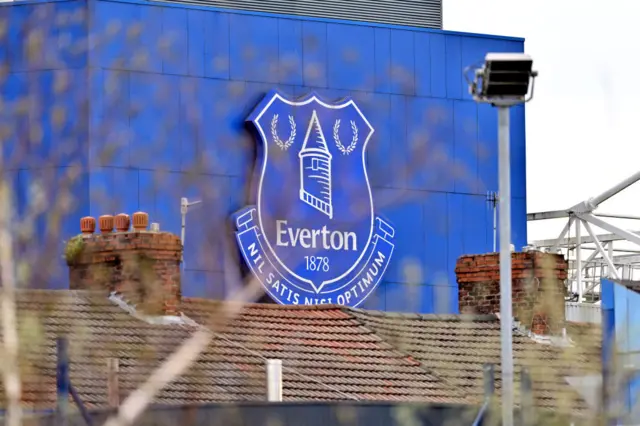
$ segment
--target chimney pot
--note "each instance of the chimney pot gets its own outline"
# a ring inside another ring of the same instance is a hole
[[[90,216],[86,217],[83,217],[80,221],[80,226],[82,234],[87,234],[89,235],[94,233],[95,231],[96,226],[96,222],[95,218],[94,218]]]
[[[147,229],[149,222],[149,217],[147,213],[143,212],[137,212],[133,214],[133,226],[136,231],[144,231]]]
[[[158,223],[152,223],[151,226],[151,231],[154,232],[160,232],[160,224]]]
[[[99,225],[101,233],[109,233],[113,232],[114,224],[114,217],[111,215],[104,215],[99,217]]]
[[[115,218],[115,227],[118,233],[119,232],[126,232],[129,230],[130,226],[130,216],[124,213],[120,213],[122,214],[118,214]]]

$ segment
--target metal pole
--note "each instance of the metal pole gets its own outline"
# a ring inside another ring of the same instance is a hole
[[[623,265],[622,268],[622,279],[625,280],[629,280],[630,278],[630,272],[629,265]]]
[[[576,222],[576,242],[577,240],[576,249],[576,275],[578,291],[578,303],[581,303],[583,299],[582,271],[581,245],[581,222],[582,222],[579,218]]]
[[[621,228],[605,221],[597,217],[592,214],[584,213],[586,214],[579,214],[580,219],[587,221],[594,225],[595,225],[620,237],[620,240],[626,240],[640,246],[640,233],[638,233]]]
[[[636,220],[640,220],[640,216],[628,215],[619,214],[599,213],[592,213],[596,216],[600,217],[615,218],[619,219]]]
[[[182,197],[181,200],[181,241],[183,248],[181,255],[181,262],[184,270],[184,246],[186,230],[186,216],[188,208],[188,202],[187,198]]]
[[[57,408],[56,412],[59,424],[64,425],[68,424],[68,419],[70,386],[69,369],[68,348],[67,350],[68,343],[65,338],[57,338],[57,345]]]
[[[637,172],[628,178],[619,183],[601,194],[595,197],[590,200],[592,204],[596,207],[613,196],[640,180],[640,172]]]
[[[613,242],[609,242],[608,246],[608,250],[609,256],[612,260],[613,261],[614,256],[613,252],[614,252]],[[614,269],[611,271],[609,271],[609,276],[614,276],[611,274],[616,273],[617,275],[617,270],[614,264]]]
[[[597,252],[599,252],[611,270],[609,277],[618,278],[617,273],[614,268],[612,261],[612,257],[611,259],[604,250],[603,246],[599,241],[590,224],[585,221],[584,224],[587,231],[592,238],[593,238],[597,248]]]
[[[502,408],[503,426],[513,426],[513,379],[512,336],[512,296],[511,263],[511,205],[510,170],[510,139],[509,108],[505,106],[498,106],[499,168],[499,196],[500,260],[500,275],[501,353],[502,375]]]
[[[496,201],[498,201],[494,199],[493,204],[493,250],[494,254],[497,250],[496,244],[497,246],[497,208]],[[494,197],[496,196],[495,194]]]
[[[266,361],[267,375],[267,398],[269,402],[282,402],[282,361],[275,359],[270,359]]]
[[[574,220],[574,216],[570,216],[570,217],[562,231],[551,247],[552,252],[556,252],[561,242],[561,241],[569,231],[572,224]]]
[[[92,419],[90,415],[80,397],[73,386],[69,384],[69,389],[72,397],[82,416],[87,426],[92,426],[93,424]]]

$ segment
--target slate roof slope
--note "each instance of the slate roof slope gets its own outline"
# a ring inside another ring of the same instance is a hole
[[[398,350],[366,327],[347,310],[333,306],[301,307],[249,304],[241,308],[238,316],[222,330],[186,373],[162,391],[155,402],[161,404],[185,404],[232,401],[265,400],[265,358],[276,357],[284,360],[284,399],[289,400],[342,400],[349,399],[389,401],[417,401],[465,404],[468,400],[462,391],[421,367],[419,363]],[[30,408],[52,408],[55,404],[56,336],[69,336],[70,374],[72,384],[89,408],[107,405],[107,358],[118,357],[120,368],[119,376],[121,400],[148,377],[149,373],[193,332],[193,327],[177,325],[153,325],[138,319],[108,299],[104,293],[55,290],[27,290],[17,294],[21,351],[20,355],[24,402]],[[182,309],[189,317],[206,325],[223,303],[196,299],[185,299]]]
[[[435,372],[450,383],[458,386],[478,401],[483,398],[483,376],[482,367],[484,363],[493,363],[496,367],[496,386],[499,394],[500,381],[500,323],[497,317],[492,315],[478,316],[452,315],[410,315],[358,310],[353,310],[353,315],[361,320],[364,325],[373,330],[397,349],[410,354],[421,363],[426,370]],[[582,375],[600,372],[600,328],[585,324],[571,324],[567,327],[573,346],[565,348],[536,342],[521,333],[514,332],[513,344],[516,374],[518,375],[522,366],[526,366],[531,373],[534,401],[538,407],[569,413],[585,413],[588,408],[586,404],[565,380],[565,376]],[[518,403],[520,384],[516,375],[516,400]]]

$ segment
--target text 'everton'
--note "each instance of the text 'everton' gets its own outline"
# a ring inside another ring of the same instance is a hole
[[[277,246],[286,247],[290,246],[295,247],[299,246],[303,248],[313,249],[357,251],[357,237],[355,232],[329,231],[325,225],[320,229],[312,229],[287,227],[287,221],[283,220],[277,220]]]

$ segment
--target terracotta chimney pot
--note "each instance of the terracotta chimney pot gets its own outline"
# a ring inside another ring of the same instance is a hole
[[[118,233],[119,232],[126,232],[129,230],[130,226],[130,216],[124,213],[120,213],[122,214],[118,214],[115,218],[115,227]]]
[[[94,233],[96,228],[96,219],[90,216],[86,217],[83,217],[80,221],[80,226],[82,234],[90,235]]]
[[[145,231],[147,228],[149,224],[149,216],[147,213],[143,212],[137,212],[133,214],[133,226],[136,231]]]
[[[99,225],[101,233],[109,233],[113,232],[114,226],[114,217],[111,215],[104,215],[99,217]]]

